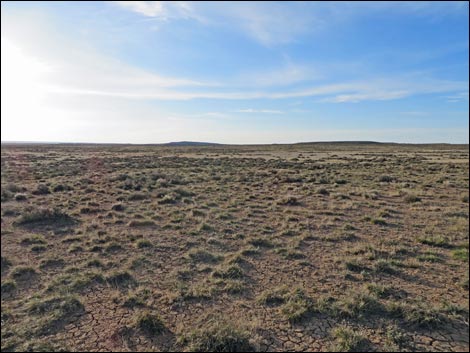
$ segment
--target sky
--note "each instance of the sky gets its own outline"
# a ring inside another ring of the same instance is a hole
[[[95,142],[100,143],[163,143],[173,141],[201,141],[236,144],[285,143],[316,141],[358,140],[413,143],[469,143],[469,2],[169,2],[149,1],[61,2],[19,2],[1,1],[1,141]]]

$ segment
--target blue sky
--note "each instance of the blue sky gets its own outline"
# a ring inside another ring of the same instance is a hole
[[[469,10],[467,2],[191,2],[15,2],[1,1],[2,68],[2,140],[155,143],[183,140],[209,141],[227,143],[282,143],[306,141],[360,140],[406,142],[435,142],[468,143],[469,87]]]

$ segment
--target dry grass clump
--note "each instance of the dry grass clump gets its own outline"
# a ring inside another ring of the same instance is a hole
[[[14,222],[18,225],[31,225],[52,224],[56,224],[71,223],[75,220],[68,214],[58,209],[44,208],[34,208],[25,212]]]
[[[199,327],[183,334],[178,341],[186,346],[188,351],[199,352],[252,352],[256,350],[250,339],[250,332],[246,329],[232,320],[226,321],[220,318],[214,316],[209,318]]]

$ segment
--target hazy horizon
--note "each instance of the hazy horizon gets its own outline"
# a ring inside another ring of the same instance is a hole
[[[349,141],[367,141],[405,143],[440,143],[469,144],[469,84],[469,19],[467,2],[199,2],[110,1],[106,2],[5,2],[1,3],[2,142],[156,144],[180,141],[194,141],[227,144],[259,144]]]
[[[288,143],[280,143],[276,142],[266,143],[223,143],[215,141],[189,141],[185,140],[179,141],[171,141],[155,143],[150,142],[148,143],[114,142],[94,142],[72,141],[67,142],[63,141],[40,141],[2,140],[0,144],[74,144],[81,145],[79,144],[114,145],[167,145],[185,143],[221,145],[247,146],[264,145],[285,145],[308,144],[319,144],[323,143],[328,144],[341,144],[346,143],[357,144],[364,143],[408,145],[438,145],[442,144],[451,145],[469,145],[469,143],[433,142],[422,142],[418,143],[410,142],[381,141],[363,140],[338,140],[304,141],[300,141]]]

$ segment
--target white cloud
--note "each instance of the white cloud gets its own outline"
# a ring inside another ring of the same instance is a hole
[[[115,4],[124,9],[132,11],[144,16],[166,21],[173,19],[190,19],[205,23],[207,20],[193,9],[193,3],[185,1],[111,1]]]
[[[116,4],[122,7],[138,13],[150,17],[165,17],[164,3],[161,1],[115,1]]]

